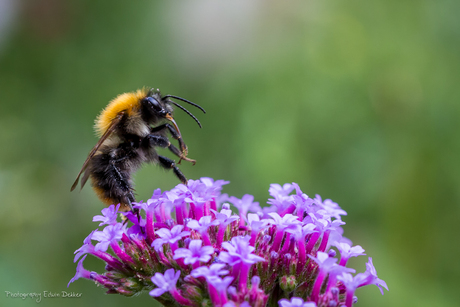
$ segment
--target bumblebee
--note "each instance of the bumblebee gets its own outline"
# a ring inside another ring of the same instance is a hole
[[[132,175],[144,163],[155,163],[167,169],[172,169],[174,173],[182,183],[187,184],[187,179],[177,166],[175,161],[157,153],[156,147],[167,148],[179,158],[178,164],[183,160],[195,164],[196,161],[187,157],[187,147],[183,140],[178,126],[173,118],[173,104],[184,111],[195,120],[201,129],[201,123],[192,113],[176,102],[170,99],[180,100],[198,108],[205,113],[204,109],[198,105],[185,99],[171,95],[162,96],[159,90],[143,88],[134,92],[121,94],[111,101],[95,120],[95,129],[100,139],[90,152],[71,188],[72,192],[76,187],[82,174],[81,189],[90,177],[91,184],[98,197],[107,205],[121,203],[120,209],[125,211],[132,210],[132,203],[135,202]],[[168,132],[178,142],[179,148],[175,147],[166,136]],[[165,120],[170,122],[158,124]]]

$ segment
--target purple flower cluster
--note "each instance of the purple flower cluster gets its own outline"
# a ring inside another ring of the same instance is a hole
[[[118,293],[129,297],[147,289],[151,296],[166,306],[245,306],[320,307],[351,306],[356,301],[355,290],[366,285],[375,284],[383,292],[382,287],[388,289],[385,282],[378,278],[371,257],[366,265],[366,272],[353,275],[354,269],[345,267],[349,258],[365,255],[360,245],[352,246],[351,241],[342,236],[343,232],[341,216],[347,214],[337,204],[327,199],[323,201],[319,195],[314,198],[309,197],[301,191],[297,184],[271,185],[269,191],[271,197],[268,201],[269,207],[261,208],[251,195],[244,195],[242,199],[221,195],[221,190],[226,181],[203,178],[199,180],[190,180],[187,186],[182,184],[171,190],[163,193],[158,189],[147,202],[134,205],[141,213],[140,218],[131,212],[122,212],[124,222],[117,222],[118,205],[101,210],[103,215],[95,216],[93,221],[101,222],[98,226],[106,226],[101,230],[95,230],[84,240],[84,244],[76,252],[77,272],[69,284],[82,277],[91,280],[108,289],[107,293]],[[83,267],[83,262],[88,253],[106,262],[105,273],[90,272]],[[238,210],[234,215],[230,203]]]

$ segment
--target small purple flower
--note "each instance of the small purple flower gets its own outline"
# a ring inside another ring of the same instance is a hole
[[[167,191],[164,193],[166,196],[167,201],[170,205],[171,207],[175,207],[176,215],[176,220],[177,224],[183,225],[184,223],[184,219],[186,216],[186,204],[184,201],[185,196],[183,195],[179,195],[178,196],[177,191],[172,190],[174,191]]]
[[[216,210],[211,210],[214,214],[216,218],[221,226],[226,226],[231,223],[237,220],[238,220],[239,217],[236,215],[231,215],[233,211],[229,210],[223,209],[219,212],[215,211]]]
[[[230,272],[228,271],[223,268],[227,265],[220,263],[215,263],[208,267],[206,266],[202,266],[197,268],[192,271],[190,275],[196,278],[197,277],[205,277],[206,279],[214,277],[218,277],[222,275],[226,275]]]
[[[297,225],[297,228],[295,228],[287,229],[286,232],[291,233],[291,234],[294,238],[295,241],[296,239],[298,250],[298,265],[297,272],[299,273],[302,271],[303,267],[307,260],[306,251],[305,237],[309,234],[313,233],[314,232],[316,227],[314,224],[309,223],[303,226]]]
[[[269,194],[274,198],[270,198],[267,203],[273,206],[263,209],[266,214],[270,212],[278,212],[282,216],[287,213],[291,213],[295,210],[296,206],[294,200],[293,195],[289,195],[295,187],[293,184],[286,183],[282,187],[278,184],[270,184]]]
[[[307,223],[301,227],[298,224],[298,227],[294,228],[288,229],[285,231],[291,233],[297,241],[304,241],[306,235],[310,234],[314,232],[315,232],[316,226],[316,225],[309,223]]]
[[[211,226],[215,226],[219,224],[219,221],[217,220],[212,221],[212,217],[210,216],[204,216],[198,221],[194,220],[190,220],[187,224],[187,228],[193,229],[197,231],[201,234],[207,232],[208,228]]]
[[[176,288],[176,285],[181,273],[180,271],[174,272],[176,271],[172,268],[165,271],[164,275],[160,273],[155,273],[155,274],[151,279],[151,280],[158,288],[151,290],[149,294],[154,297],[156,297],[160,296],[164,293],[172,290]]]
[[[265,228],[270,224],[271,224],[272,220],[267,219],[263,219],[261,220],[258,214],[253,213],[249,213],[247,216],[247,223],[251,230],[257,233]]]
[[[376,285],[379,289],[380,290],[382,295],[384,294],[382,287],[386,289],[388,292],[388,288],[386,282],[378,278],[376,270],[373,264],[372,259],[370,256],[367,264],[366,262],[366,274],[367,272],[372,278],[370,282],[372,284]]]
[[[232,238],[231,242],[224,242],[221,246],[227,250],[227,252],[224,251],[220,253],[219,257],[220,261],[225,262],[231,265],[235,256],[240,259],[238,260],[249,264],[253,264],[262,261],[266,261],[265,259],[252,253],[255,249],[255,247],[249,245],[249,237],[236,236]]]
[[[216,197],[215,196],[216,209],[221,207],[223,204],[227,203],[229,198],[228,194],[224,193],[225,194],[221,194]]]
[[[328,230],[334,230],[334,231],[341,226],[345,224],[346,223],[339,219],[331,220],[329,216],[324,216],[321,218],[317,218],[314,214],[310,215],[310,216],[312,220],[312,224],[313,222],[321,232],[325,232]],[[306,218],[304,221],[307,220]]]
[[[348,243],[344,242],[339,242],[341,243],[336,243],[335,245],[340,252],[341,254],[340,265],[345,266],[349,258],[354,257],[356,257],[362,255],[367,255],[363,252],[366,251],[359,245],[358,245],[351,247]]]
[[[337,276],[337,279],[343,283],[343,284],[346,288],[346,299],[345,306],[350,307],[352,307],[353,302],[353,298],[355,290],[361,285],[363,285],[367,282],[368,278],[367,279],[368,275],[363,273],[359,273],[354,277],[349,273],[344,272],[340,275]]]
[[[213,196],[212,193],[214,191],[209,191],[207,185],[198,180],[189,180],[185,190],[182,186],[178,195],[182,195],[185,196],[184,200],[189,203],[193,202],[194,203],[204,203],[209,200],[211,200]]]
[[[309,255],[309,257],[315,261],[318,265],[321,271],[322,270],[328,271],[334,266],[338,259],[334,258],[330,258],[327,253],[322,252],[318,252],[316,257]]]
[[[272,223],[277,226],[277,230],[283,230],[287,228],[297,228],[294,226],[301,223],[298,219],[298,217],[291,214],[287,214],[282,217],[277,213],[275,212],[274,212],[267,214],[273,218],[273,222]]]
[[[235,221],[239,218],[237,215],[231,215],[233,211],[225,209],[222,209],[220,213],[212,209],[211,210],[215,216],[217,221],[219,221],[219,230],[217,236],[216,242],[217,246],[220,246],[223,240],[228,223],[229,224]]]
[[[219,260],[227,263],[231,265],[239,264],[233,271],[233,277],[239,275],[239,291],[245,291],[247,287],[247,281],[249,273],[250,268],[252,264],[262,261],[267,261],[262,257],[258,256],[252,253],[255,249],[255,247],[249,245],[250,236],[241,237],[243,236],[238,236],[232,238],[231,242],[224,242],[222,245],[223,248],[227,249],[227,252],[221,252],[219,256]]]
[[[388,288],[385,282],[377,277],[377,274],[372,262],[371,257],[366,265],[367,269],[365,273],[360,273],[353,277],[350,273],[343,273],[336,278],[343,283],[346,288],[346,306],[351,307],[353,303],[353,299],[355,290],[359,287],[365,286],[371,284],[376,285],[380,290],[383,296],[383,286],[388,292]]]
[[[338,259],[329,257],[327,253],[322,252],[318,252],[316,257],[309,255],[309,257],[317,263],[319,270],[317,277],[315,281],[311,296],[314,301],[318,298],[323,282],[329,272],[337,265],[336,263]]]
[[[229,201],[239,210],[240,216],[241,217],[246,216],[249,211],[254,212],[259,212],[262,210],[258,202],[254,202],[254,197],[253,195],[245,194],[242,198],[241,200],[233,196],[229,198]]]
[[[146,202],[141,201],[139,202],[133,202],[132,205],[134,209],[136,209],[143,210],[147,212],[148,210],[152,210],[153,212],[153,205],[151,209],[149,209],[149,204]],[[125,215],[127,213],[126,211]]]
[[[109,244],[113,242],[119,241],[122,237],[123,233],[125,232],[125,228],[121,223],[117,223],[117,224],[106,226],[103,231],[95,231],[90,239],[95,240],[100,242],[96,244],[95,249],[97,251],[107,251]]]
[[[246,220],[247,221],[247,225],[249,226],[251,230],[251,234],[250,245],[254,246],[258,235],[263,230],[271,223],[271,220],[265,219],[260,220],[259,214],[249,213]]]
[[[281,197],[288,196],[294,189],[294,185],[290,184],[291,183],[287,183],[282,186],[278,184],[270,184],[269,193],[272,197],[274,197],[283,196]]]
[[[91,241],[93,235],[96,230],[94,230],[84,239],[83,244],[84,242],[83,246],[78,249],[74,252],[75,256],[74,258],[74,262],[78,261],[79,258],[88,253],[90,253],[94,250],[94,246],[93,246]]]
[[[217,263],[213,263],[210,267],[202,266],[195,269],[191,272],[191,276],[196,278],[200,277],[204,277],[208,284],[208,291],[210,295],[211,301],[216,305],[220,304],[220,295],[214,286],[212,284],[216,279],[218,283],[221,280],[220,275],[226,275],[230,272],[228,270],[224,270],[225,264]]]
[[[222,279],[219,277],[209,278],[208,283],[217,291],[217,295],[219,298],[220,304],[224,304],[227,303],[227,289],[233,280],[234,278],[229,276]],[[213,302],[216,303],[218,302]]]
[[[187,184],[188,185],[180,184],[175,188],[173,190],[178,196],[182,198],[185,202],[190,204],[190,208],[189,217],[199,219],[204,216],[208,212],[209,202],[212,200],[213,196],[208,190],[205,184],[198,180],[189,180]]]
[[[327,199],[323,201],[322,200],[321,196],[317,194],[314,200],[317,205],[327,212],[327,214],[338,219],[340,219],[340,215],[347,215],[347,212],[341,209],[338,204],[329,199]]]
[[[291,214],[285,214],[282,218],[277,212],[272,212],[267,214],[272,217],[272,224],[276,225],[276,232],[273,244],[272,243],[271,251],[279,252],[279,249],[286,229],[292,229],[296,231],[301,223],[298,219],[298,217]]]
[[[290,301],[286,299],[281,299],[279,302],[279,306],[282,307],[316,307],[316,303],[312,302],[305,302],[300,298],[296,297],[292,297]]]
[[[161,193],[161,189],[157,188],[159,189],[155,189],[153,194],[152,195],[151,199],[153,200],[163,198],[164,196],[162,192]]]
[[[118,211],[120,205],[119,203],[116,207],[112,205],[107,208],[102,209],[102,211],[101,211],[103,215],[97,215],[93,217],[93,222],[100,221],[102,222],[98,225],[101,226],[105,224],[110,225],[115,224],[117,223]]]
[[[229,253],[224,251],[219,254],[218,258],[220,262],[226,263],[231,266],[233,266],[242,261],[238,254],[233,253]],[[224,242],[223,244],[227,243],[228,242]]]
[[[90,272],[83,268],[83,261],[84,261],[87,255],[86,255],[82,257],[77,266],[76,273],[74,277],[70,280],[67,286],[68,288],[69,286],[69,285],[80,278],[84,278],[89,279],[91,274]]]
[[[230,183],[229,181],[222,180],[218,180],[214,181],[212,178],[206,177],[202,177],[200,178],[201,182],[205,184],[210,194],[214,196],[218,196],[219,195],[223,185]]]
[[[347,289],[348,290],[353,290],[353,291],[358,288],[361,284],[365,283],[367,279],[367,275],[363,273],[359,273],[354,277],[349,273],[345,272],[338,276],[337,277],[338,280],[343,282],[343,283]]]
[[[295,204],[294,201],[293,196],[289,195],[290,196],[285,196],[277,195],[274,199],[269,199],[267,203],[271,205],[272,206],[263,208],[263,211],[267,214],[270,212],[279,212],[281,216],[287,213],[292,213],[295,208]]]
[[[158,252],[165,243],[174,244],[182,238],[190,235],[190,231],[183,231],[181,230],[185,227],[182,225],[176,225],[170,230],[166,228],[162,228],[156,231],[156,233],[160,238],[157,239],[152,242],[152,246],[156,249]]]
[[[201,236],[205,245],[212,245],[209,236],[207,232],[209,227],[218,225],[220,221],[216,220],[212,221],[212,217],[210,216],[202,216],[199,221],[194,220],[190,220],[187,224],[187,228],[193,229],[198,232]]]
[[[210,246],[202,246],[202,240],[191,240],[188,248],[179,248],[175,251],[174,255],[174,259],[184,258],[184,264],[194,264],[198,261],[204,262],[208,262],[211,258],[211,256],[214,252],[214,248]]]

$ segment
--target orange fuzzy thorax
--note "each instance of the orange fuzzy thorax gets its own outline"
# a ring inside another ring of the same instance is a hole
[[[147,96],[148,89],[140,89],[135,92],[125,93],[121,94],[112,100],[107,106],[100,114],[97,118],[95,122],[95,126],[96,134],[100,136],[107,130],[112,122],[117,116],[120,112],[124,111],[128,117],[137,116],[139,112],[140,100]]]

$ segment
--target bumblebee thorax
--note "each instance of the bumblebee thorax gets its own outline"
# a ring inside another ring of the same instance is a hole
[[[125,125],[128,133],[138,134],[139,131],[140,135],[145,135],[149,133],[149,128],[147,124],[143,122],[140,112],[141,107],[140,102],[147,94],[147,90],[143,89],[134,92],[124,93],[114,98],[100,114],[95,121],[95,129],[98,136],[101,136],[110,126],[112,122],[117,116],[119,113],[124,112],[126,120]]]

